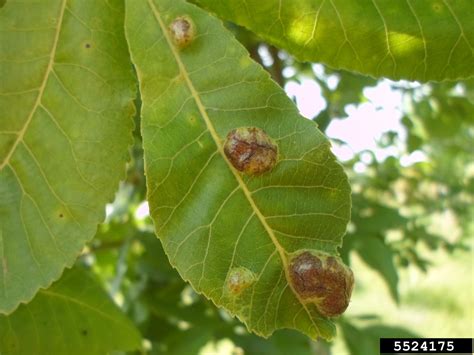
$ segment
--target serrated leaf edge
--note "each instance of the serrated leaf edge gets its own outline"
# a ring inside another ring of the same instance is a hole
[[[249,190],[242,179],[238,171],[232,165],[226,157],[221,141],[210,119],[198,93],[193,84],[182,61],[178,51],[174,45],[170,37],[166,26],[158,10],[152,0],[147,0],[150,8],[161,29],[179,68],[180,72],[183,77],[203,119],[217,147],[218,151],[224,160],[237,181],[240,188],[243,192],[258,219],[265,229],[276,248],[280,256],[288,285],[289,285],[294,295],[307,313],[308,317],[319,335],[321,335],[319,328],[314,321],[309,310],[306,305],[296,292],[291,283],[290,279],[288,262],[286,252],[277,239],[273,231],[269,225],[253,199]]]

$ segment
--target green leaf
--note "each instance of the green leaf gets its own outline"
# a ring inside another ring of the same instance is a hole
[[[22,302],[28,302],[40,288],[47,287],[58,278],[66,266],[71,266],[86,242],[94,236],[97,224],[104,219],[104,204],[111,199],[123,174],[131,141],[134,84],[123,32],[123,5],[121,1],[74,1],[60,0],[38,1],[21,1],[9,0],[0,11],[0,116],[0,313],[10,313]]]
[[[219,22],[202,10],[180,0],[126,1],[126,34],[139,79],[142,98],[142,123],[149,204],[156,231],[172,264],[195,289],[240,318],[251,331],[267,337],[277,328],[295,328],[313,337],[331,338],[336,330],[332,321],[320,315],[313,304],[302,302],[289,282],[288,255],[302,249],[313,249],[336,254],[350,216],[350,189],[345,174],[330,151],[330,144],[313,122],[300,117],[293,103],[261,67],[251,60],[247,52]],[[258,176],[249,176],[238,172],[225,157],[223,141],[232,128],[258,126],[277,142],[279,149],[279,162],[271,172]],[[174,44],[168,27],[176,18],[185,16],[195,23],[196,37],[187,47],[181,48]],[[226,282],[230,271],[247,269],[245,275],[248,287],[238,296],[230,295]]]
[[[251,335],[246,334],[242,335],[233,335],[232,339],[235,344],[245,350],[245,353],[251,354],[274,355],[286,355],[290,354],[295,355],[309,355],[317,353],[313,348],[315,345],[308,338],[301,334],[291,330],[281,330],[276,332],[268,339],[264,339]]]
[[[377,77],[382,76],[397,80],[402,79],[423,81],[467,78],[474,75],[474,22],[472,18],[472,0],[451,0],[413,0],[403,1],[381,0],[360,0],[356,1],[334,0],[303,0],[299,1],[255,0],[242,1],[238,0],[217,1],[213,0],[195,0],[200,4],[224,18],[246,27],[260,36],[266,41],[286,50],[301,60],[321,62],[338,69],[345,69]]]
[[[20,306],[15,312],[8,316],[0,316],[0,352],[11,355],[16,354],[35,354],[39,355],[60,354],[102,354],[114,350],[131,350],[138,349],[141,344],[141,336],[133,324],[112,301],[98,283],[84,270],[77,268],[65,272],[61,279],[46,290],[40,290],[35,297],[29,304]]]
[[[364,238],[361,238],[360,242],[356,244],[355,248],[361,257],[368,265],[379,273],[388,285],[391,295],[395,301],[399,302],[398,285],[398,274],[393,260],[394,254],[390,247],[382,242],[379,238],[368,236]]]

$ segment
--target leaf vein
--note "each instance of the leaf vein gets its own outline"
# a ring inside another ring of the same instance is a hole
[[[53,69],[53,65],[57,47],[65,9],[67,0],[62,0],[62,2],[59,13],[58,25],[56,31],[54,39],[52,48],[50,53],[48,65],[39,90],[37,97],[33,106],[17,138],[10,149],[4,160],[0,165],[0,171],[7,165],[16,149],[18,145],[23,139],[35,113],[37,108],[40,103],[48,81],[49,75]]]

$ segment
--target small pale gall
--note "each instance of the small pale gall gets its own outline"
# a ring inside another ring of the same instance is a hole
[[[181,16],[172,21],[169,26],[169,30],[172,38],[177,47],[182,49],[188,46],[194,40],[195,36],[195,31],[196,33],[194,22],[187,16]]]
[[[228,159],[237,170],[253,176],[265,173],[273,169],[277,162],[278,158],[278,147],[272,138],[268,136],[266,132],[259,128],[255,127],[241,127],[233,130],[228,133],[224,145],[224,151]]]
[[[341,315],[348,307],[354,283],[354,277],[352,272],[338,257],[319,252],[311,251],[302,251],[294,255],[290,260],[289,270],[290,280],[295,291],[303,301],[314,303],[321,314],[327,317],[333,317]]]
[[[236,296],[240,294],[251,285],[253,284],[256,278],[254,273],[248,269],[243,267],[237,267],[230,270],[226,282],[226,286],[228,290],[232,295]]]

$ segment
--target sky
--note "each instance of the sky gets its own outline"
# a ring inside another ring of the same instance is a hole
[[[357,153],[367,150],[374,152],[377,160],[382,161],[389,156],[401,156],[401,165],[406,166],[425,160],[424,154],[418,150],[409,155],[403,154],[406,131],[401,123],[403,98],[401,92],[392,88],[393,82],[389,80],[381,80],[378,85],[364,89],[364,95],[367,101],[358,105],[350,105],[346,106],[347,119],[333,120],[326,131],[326,135],[331,139],[343,140],[347,145],[338,145],[334,140],[332,150],[337,157],[343,161],[349,160]],[[294,99],[302,116],[311,119],[325,109],[326,105],[319,86],[313,79],[302,79],[300,83],[293,81],[288,82],[285,86],[285,90],[289,97]],[[377,144],[385,133],[393,130],[398,133],[400,145],[381,149]],[[328,78],[328,86],[337,87],[338,80],[336,76]],[[313,68],[316,74],[322,70],[322,66],[314,64]],[[370,155],[367,154],[366,163],[370,163]],[[355,168],[364,169],[360,164]]]

